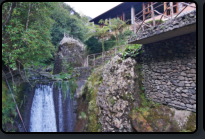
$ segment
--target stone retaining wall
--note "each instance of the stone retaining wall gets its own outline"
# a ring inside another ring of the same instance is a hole
[[[72,75],[74,78],[75,76],[78,81],[81,80],[88,80],[86,79],[90,76],[91,72],[91,67],[76,67],[78,68],[74,68]]]
[[[142,48],[144,53],[142,57],[143,59],[143,68],[144,72],[145,84],[144,83],[145,88],[146,96],[154,101],[169,105],[169,106],[174,107],[178,109],[184,109],[196,112],[196,33],[189,34],[162,41],[144,45]]]

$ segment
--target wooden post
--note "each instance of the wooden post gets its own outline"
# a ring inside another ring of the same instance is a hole
[[[165,13],[165,11],[167,7],[165,6],[167,6],[165,1],[164,4],[164,14],[167,15],[167,10]]]
[[[134,24],[135,20],[134,19],[135,15],[134,11],[134,7],[132,5],[131,10],[131,24]]]
[[[173,19],[173,2],[170,2],[170,8],[171,20]]]
[[[123,12],[123,21],[125,21],[125,12]]]
[[[155,28],[155,17],[154,13],[153,2],[151,2],[151,8],[153,21],[153,25]]]
[[[109,24],[111,27],[111,18],[109,18]],[[112,31],[110,26],[109,32],[113,32]]]
[[[131,8],[131,23],[134,27],[134,35],[136,33],[136,29],[135,18],[135,10],[133,6]]]
[[[95,53],[94,55],[94,67],[95,65]]]
[[[115,56],[116,54],[116,46],[115,48]]]
[[[87,58],[87,68],[89,66],[88,63],[88,55]]]
[[[143,22],[145,19],[145,11],[144,8],[145,10],[145,5],[143,1]]]

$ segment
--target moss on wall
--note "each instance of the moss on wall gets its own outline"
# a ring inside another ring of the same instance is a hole
[[[184,127],[183,128],[182,132],[194,132],[196,129],[196,113],[191,113],[189,116],[187,121]]]
[[[102,67],[104,66],[99,66],[101,67],[96,68],[89,77],[82,91],[82,97],[79,98],[79,104],[77,118],[77,122],[75,130],[76,132],[80,131],[81,132],[101,132],[101,126],[98,122],[98,114],[99,110],[97,106],[96,105],[96,100],[98,88],[102,81],[101,73],[102,71]],[[82,112],[85,113],[86,117],[84,120],[79,118],[80,117]]]
[[[145,91],[143,85],[143,75],[141,69],[142,66],[139,62],[135,68],[138,77],[136,80],[137,91],[140,95],[140,102],[139,106],[135,105],[134,108],[130,114],[130,118],[132,119],[132,124],[137,132],[194,132],[196,128],[196,115],[195,113],[191,113],[187,121],[182,128],[180,128],[178,123],[174,119],[175,112],[171,110],[168,106],[157,103],[152,102],[151,99],[147,98],[145,94]],[[134,120],[138,121],[138,123],[134,122]],[[141,125],[147,125],[145,126],[139,126]]]
[[[90,132],[100,132],[101,130],[101,126],[98,122],[98,114],[99,110],[96,104],[96,100],[98,88],[102,81],[101,73],[102,71],[102,66],[101,66],[91,74],[92,75],[88,78],[87,87],[86,85],[87,89],[86,95],[87,93],[86,100],[88,103],[88,109],[87,113],[88,115],[88,119],[87,126],[85,131]]]

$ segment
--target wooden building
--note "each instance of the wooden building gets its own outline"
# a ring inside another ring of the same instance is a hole
[[[195,8],[188,6],[187,8],[186,5],[188,3],[194,6],[195,6],[195,3],[191,2],[145,2],[124,2],[120,4],[109,10],[94,18],[90,20],[90,22],[94,22],[94,24],[98,24],[99,20],[101,19],[105,20],[106,19],[108,20],[113,18],[117,18],[117,17],[124,21],[129,20],[128,24],[134,25],[141,22],[146,22],[152,21],[154,16],[154,20],[160,20],[160,18],[163,21],[167,20],[171,17],[175,18],[173,17],[179,13],[182,14],[188,11],[194,10]],[[130,26],[130,30],[134,30],[134,26]],[[165,15],[162,18],[161,17],[161,15]]]

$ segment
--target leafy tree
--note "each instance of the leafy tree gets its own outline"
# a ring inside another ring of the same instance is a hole
[[[110,26],[112,31],[114,31],[116,38],[117,45],[119,45],[119,34],[121,34],[123,36],[124,40],[125,41],[126,41],[125,38],[125,34],[124,36],[123,29],[127,26],[126,23],[130,20],[128,20],[125,22],[121,20],[118,18],[115,18],[111,19],[111,25]]]
[[[98,22],[102,25],[104,26],[102,27],[99,25],[97,25],[89,26],[90,30],[88,31],[90,31],[87,35],[85,39],[86,40],[93,36],[99,37],[101,39],[102,45],[102,49],[103,53],[105,51],[104,44],[104,38],[110,35],[109,33],[109,29],[111,28],[109,28],[107,20],[103,21],[105,20],[102,19]]]
[[[85,44],[87,47],[86,48],[89,54],[99,53],[102,52],[102,45],[100,41],[99,43],[99,40],[95,37],[94,36],[90,38],[85,42]]]
[[[87,25],[89,24],[88,20],[89,20],[87,16],[83,15],[84,16],[81,16],[76,12],[68,5],[64,3],[60,2],[61,3],[55,3],[55,7],[53,11],[52,10],[51,18],[55,21],[51,29],[51,31],[52,41],[53,45],[57,47],[60,41],[62,40],[64,32],[68,34],[73,36],[73,37],[82,41],[83,43],[83,37],[87,35],[86,34],[88,31]]]
[[[42,61],[48,58],[52,57],[51,53],[54,49],[54,48],[51,42],[50,29],[52,25],[53,21],[50,17],[50,12],[53,8],[53,3],[41,2],[16,2],[15,4],[12,2],[7,2],[2,4],[2,59],[6,65],[8,64],[10,68],[16,69],[16,62],[19,61],[25,65],[23,66],[38,65]]]

